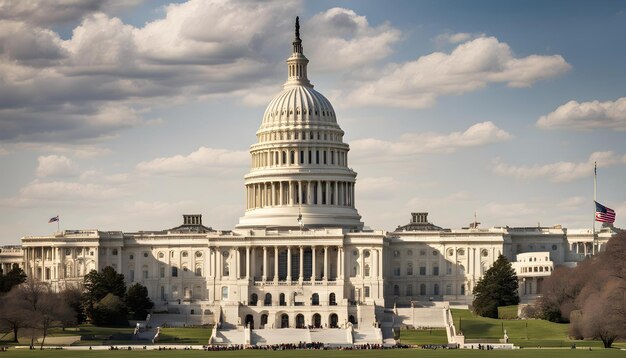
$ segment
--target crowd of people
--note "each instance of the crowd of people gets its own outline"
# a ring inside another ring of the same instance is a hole
[[[257,345],[253,346],[247,345],[231,345],[227,346],[221,345],[211,345],[203,346],[203,350],[208,351],[224,351],[248,349],[257,350],[270,350],[274,351],[285,350],[328,350],[332,349],[341,350],[369,350],[395,348],[410,348],[406,345],[399,345],[392,347],[386,347],[380,344],[366,344],[346,346],[336,345],[329,345],[319,342],[315,342],[309,343],[301,342],[296,344],[285,344],[263,345]]]

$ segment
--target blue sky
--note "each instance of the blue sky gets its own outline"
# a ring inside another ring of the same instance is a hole
[[[258,2],[213,0],[189,2],[90,0],[81,3],[34,0],[16,2],[0,0],[0,159],[2,182],[0,193],[0,244],[16,244],[23,235],[51,234],[57,227],[46,220],[60,214],[62,229],[96,228],[104,230],[158,230],[178,225],[183,213],[203,213],[205,224],[218,229],[232,229],[244,211],[243,175],[249,170],[248,148],[254,141],[264,108],[286,79],[285,59],[290,55],[294,16],[300,15],[305,54],[310,59],[309,76],[316,89],[331,99],[351,147],[350,166],[358,172],[356,205],[366,224],[373,228],[390,230],[407,222],[411,211],[428,211],[434,224],[455,229],[469,224],[475,212],[484,226],[528,226],[561,224],[570,228],[590,228],[593,215],[593,162],[598,161],[598,200],[617,211],[617,226],[626,227],[626,190],[622,187],[626,173],[626,47],[622,44],[626,26],[626,5],[617,1],[294,1]]]

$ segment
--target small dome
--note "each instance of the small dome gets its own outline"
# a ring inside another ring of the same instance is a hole
[[[286,87],[283,91],[273,98],[266,109],[260,129],[264,129],[288,125],[292,126],[301,124],[312,125],[310,124],[338,127],[334,110],[329,100],[320,93],[308,86],[297,85]]]

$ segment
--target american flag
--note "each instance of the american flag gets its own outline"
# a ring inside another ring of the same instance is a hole
[[[599,222],[612,223],[614,223],[615,219],[615,214],[614,210],[604,206],[601,204],[597,202],[595,202],[596,207],[595,220]]]
[[[49,219],[48,223],[58,222],[59,221],[59,217],[58,215]]]

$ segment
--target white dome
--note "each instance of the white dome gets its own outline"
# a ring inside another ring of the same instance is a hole
[[[329,100],[311,87],[301,85],[287,86],[284,90],[273,98],[266,109],[260,129],[262,130],[274,127],[312,124],[330,126],[338,128],[335,112]]]

